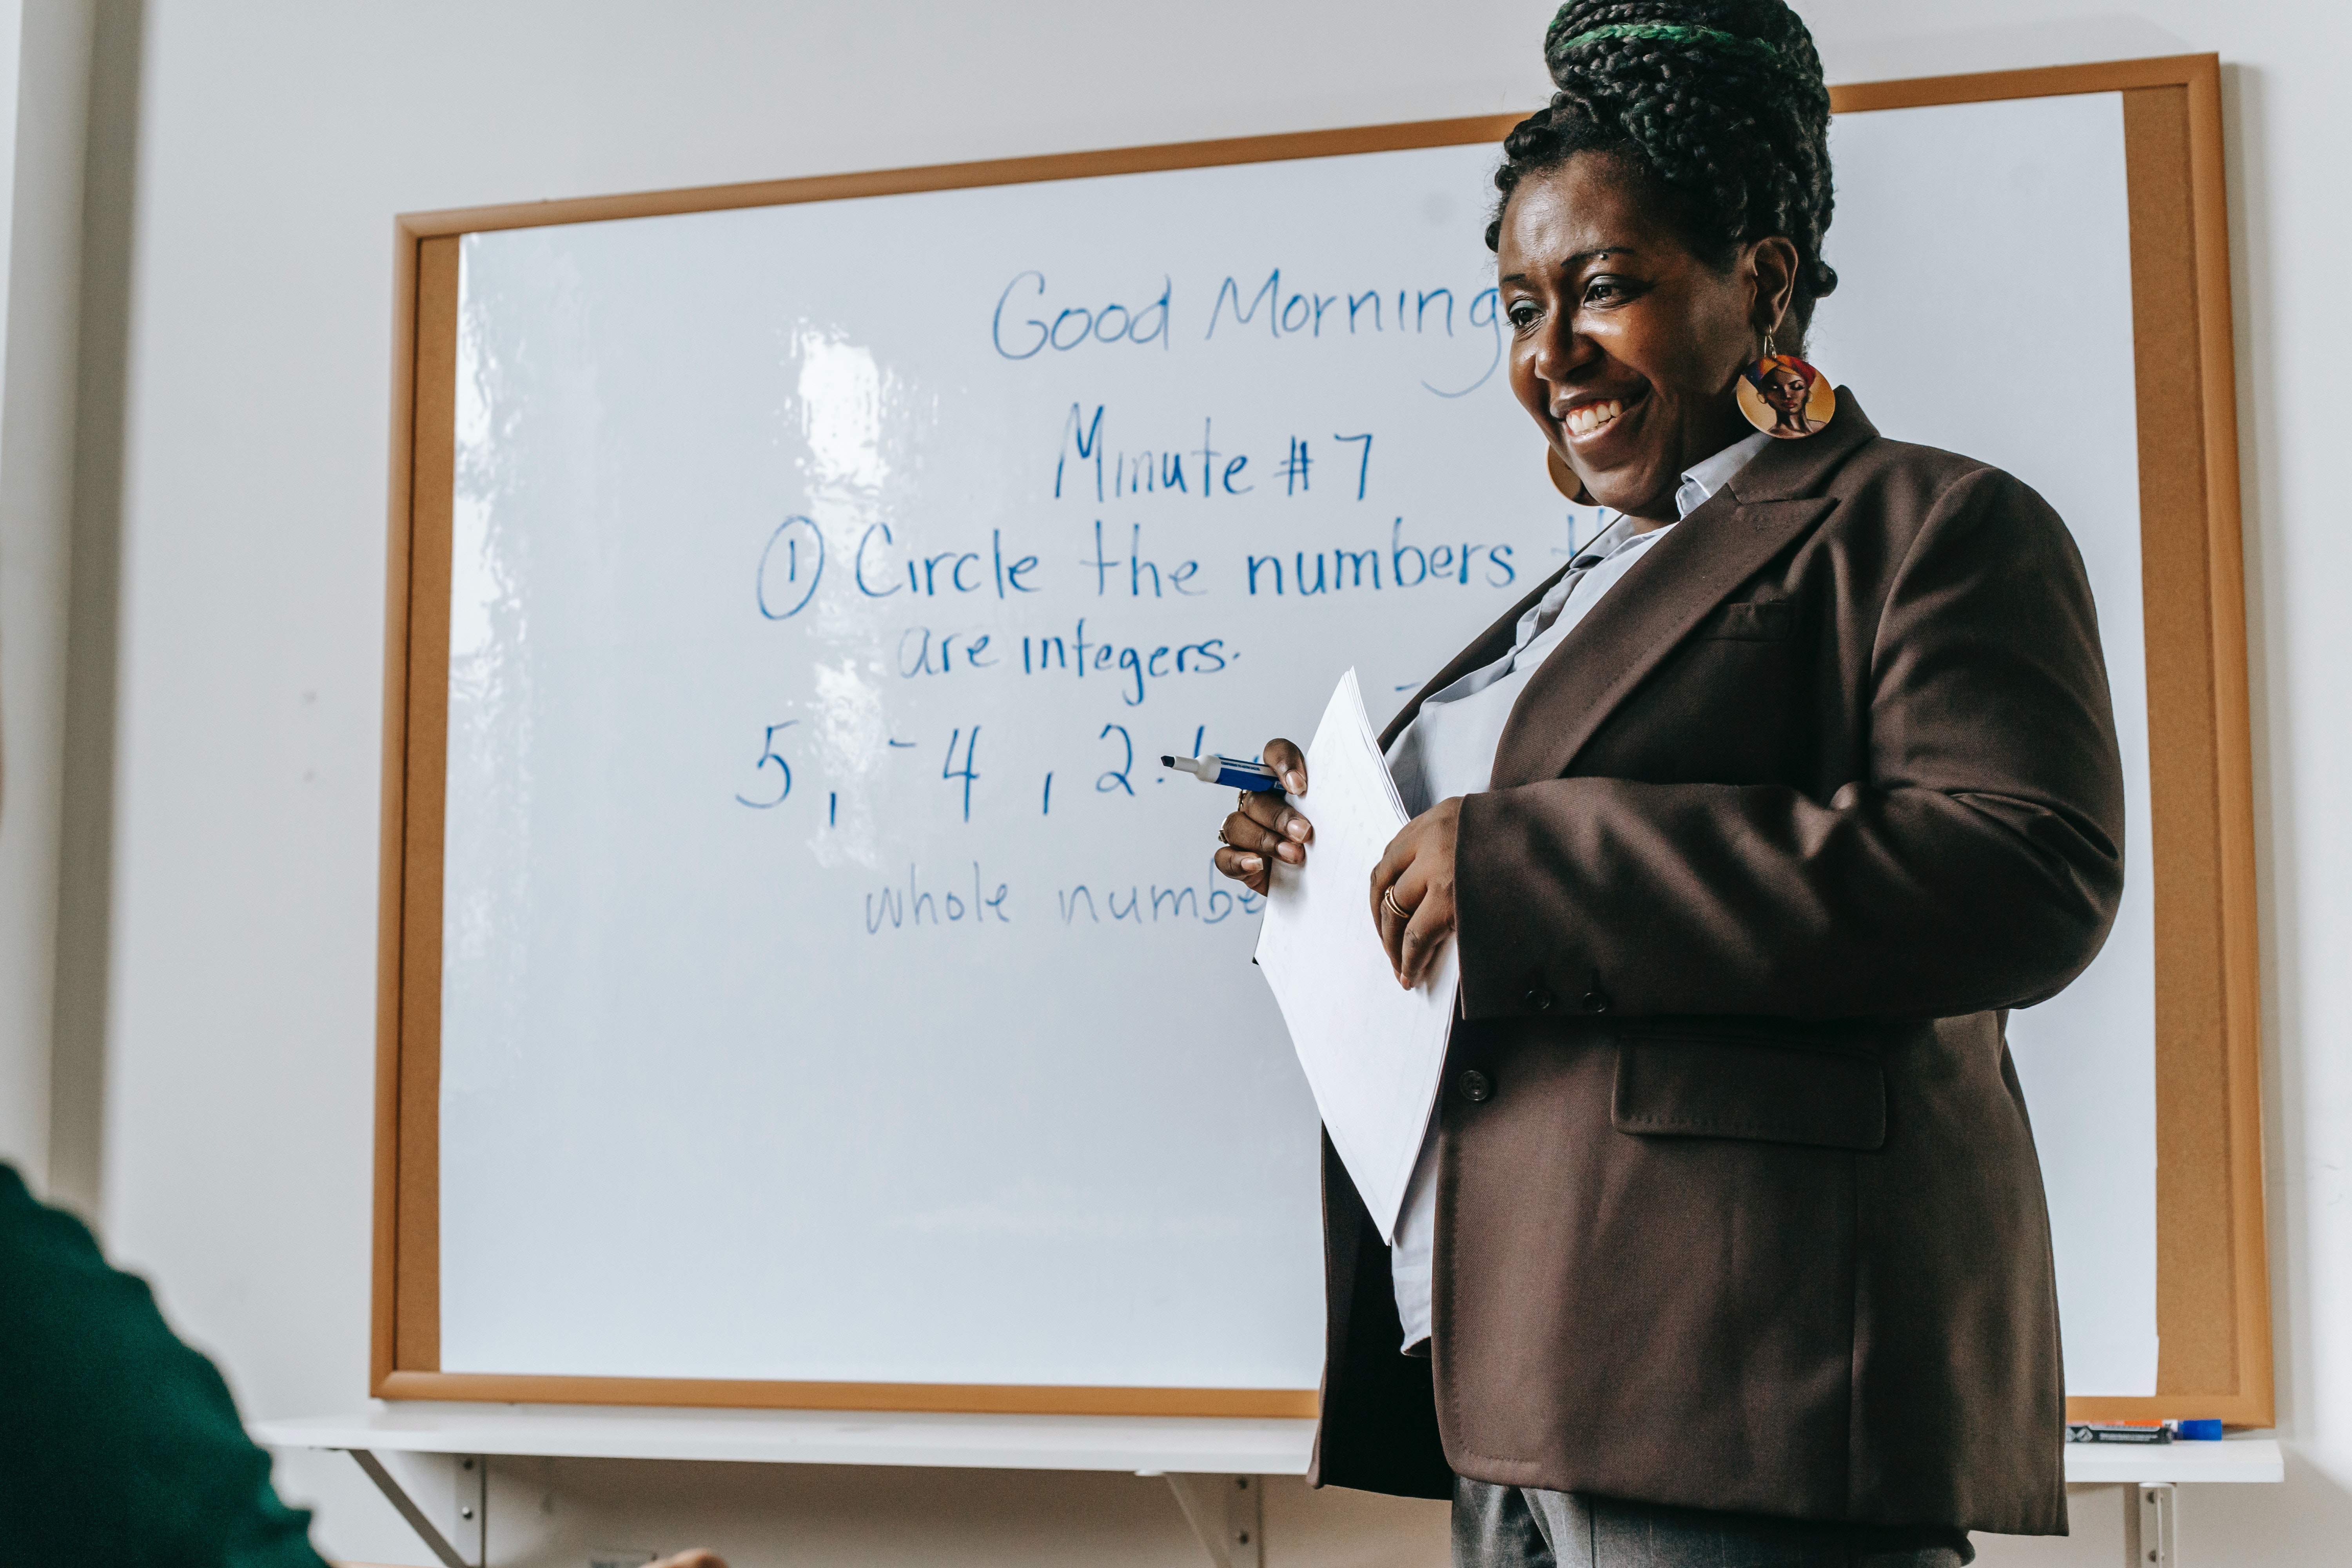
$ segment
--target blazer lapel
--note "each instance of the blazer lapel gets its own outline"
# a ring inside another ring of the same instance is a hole
[[[1846,388],[1839,387],[1837,411],[1830,426],[1807,441],[1773,443],[1640,559],[1535,671],[1517,700],[1498,743],[1490,787],[1503,788],[1562,775],[1586,742],[1678,643],[1727,596],[1788,545],[1815,527],[1837,504],[1817,492],[1846,456],[1877,433]]]
[[[1528,609],[1534,606],[1569,568],[1564,565],[1543,581],[1435,674],[1390,721],[1380,735],[1379,745],[1384,753],[1430,696],[1444,689],[1464,675],[1502,658],[1515,644],[1517,624]]]

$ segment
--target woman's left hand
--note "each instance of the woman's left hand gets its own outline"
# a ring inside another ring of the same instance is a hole
[[[1462,799],[1452,796],[1409,822],[1395,837],[1372,873],[1370,893],[1373,919],[1401,985],[1409,990],[1417,985],[1456,926],[1454,860]]]

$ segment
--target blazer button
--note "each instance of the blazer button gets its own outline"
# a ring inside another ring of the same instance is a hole
[[[1538,987],[1527,992],[1525,998],[1526,1005],[1535,1011],[1541,1012],[1549,1010],[1554,1005],[1555,996],[1549,990],[1542,987]]]
[[[1474,1104],[1482,1103],[1490,1098],[1492,1091],[1492,1082],[1484,1073],[1475,1069],[1463,1072],[1457,1080],[1458,1090],[1464,1099]]]
[[[1612,1001],[1604,991],[1596,986],[1585,994],[1582,999],[1582,1006],[1587,1012],[1598,1014],[1609,1011]]]

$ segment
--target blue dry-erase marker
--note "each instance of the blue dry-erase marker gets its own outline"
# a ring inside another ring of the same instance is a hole
[[[1284,788],[1273,770],[1265,764],[1214,755],[1193,758],[1161,755],[1162,766],[1191,773],[1202,781],[1251,792],[1281,793]]]

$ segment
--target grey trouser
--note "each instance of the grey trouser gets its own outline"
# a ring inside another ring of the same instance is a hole
[[[1964,1557],[1948,1546],[1886,1551],[1882,1533],[1838,1524],[1764,1520],[1499,1485],[1461,1478],[1455,1483],[1452,1521],[1454,1568],[1959,1568]]]

